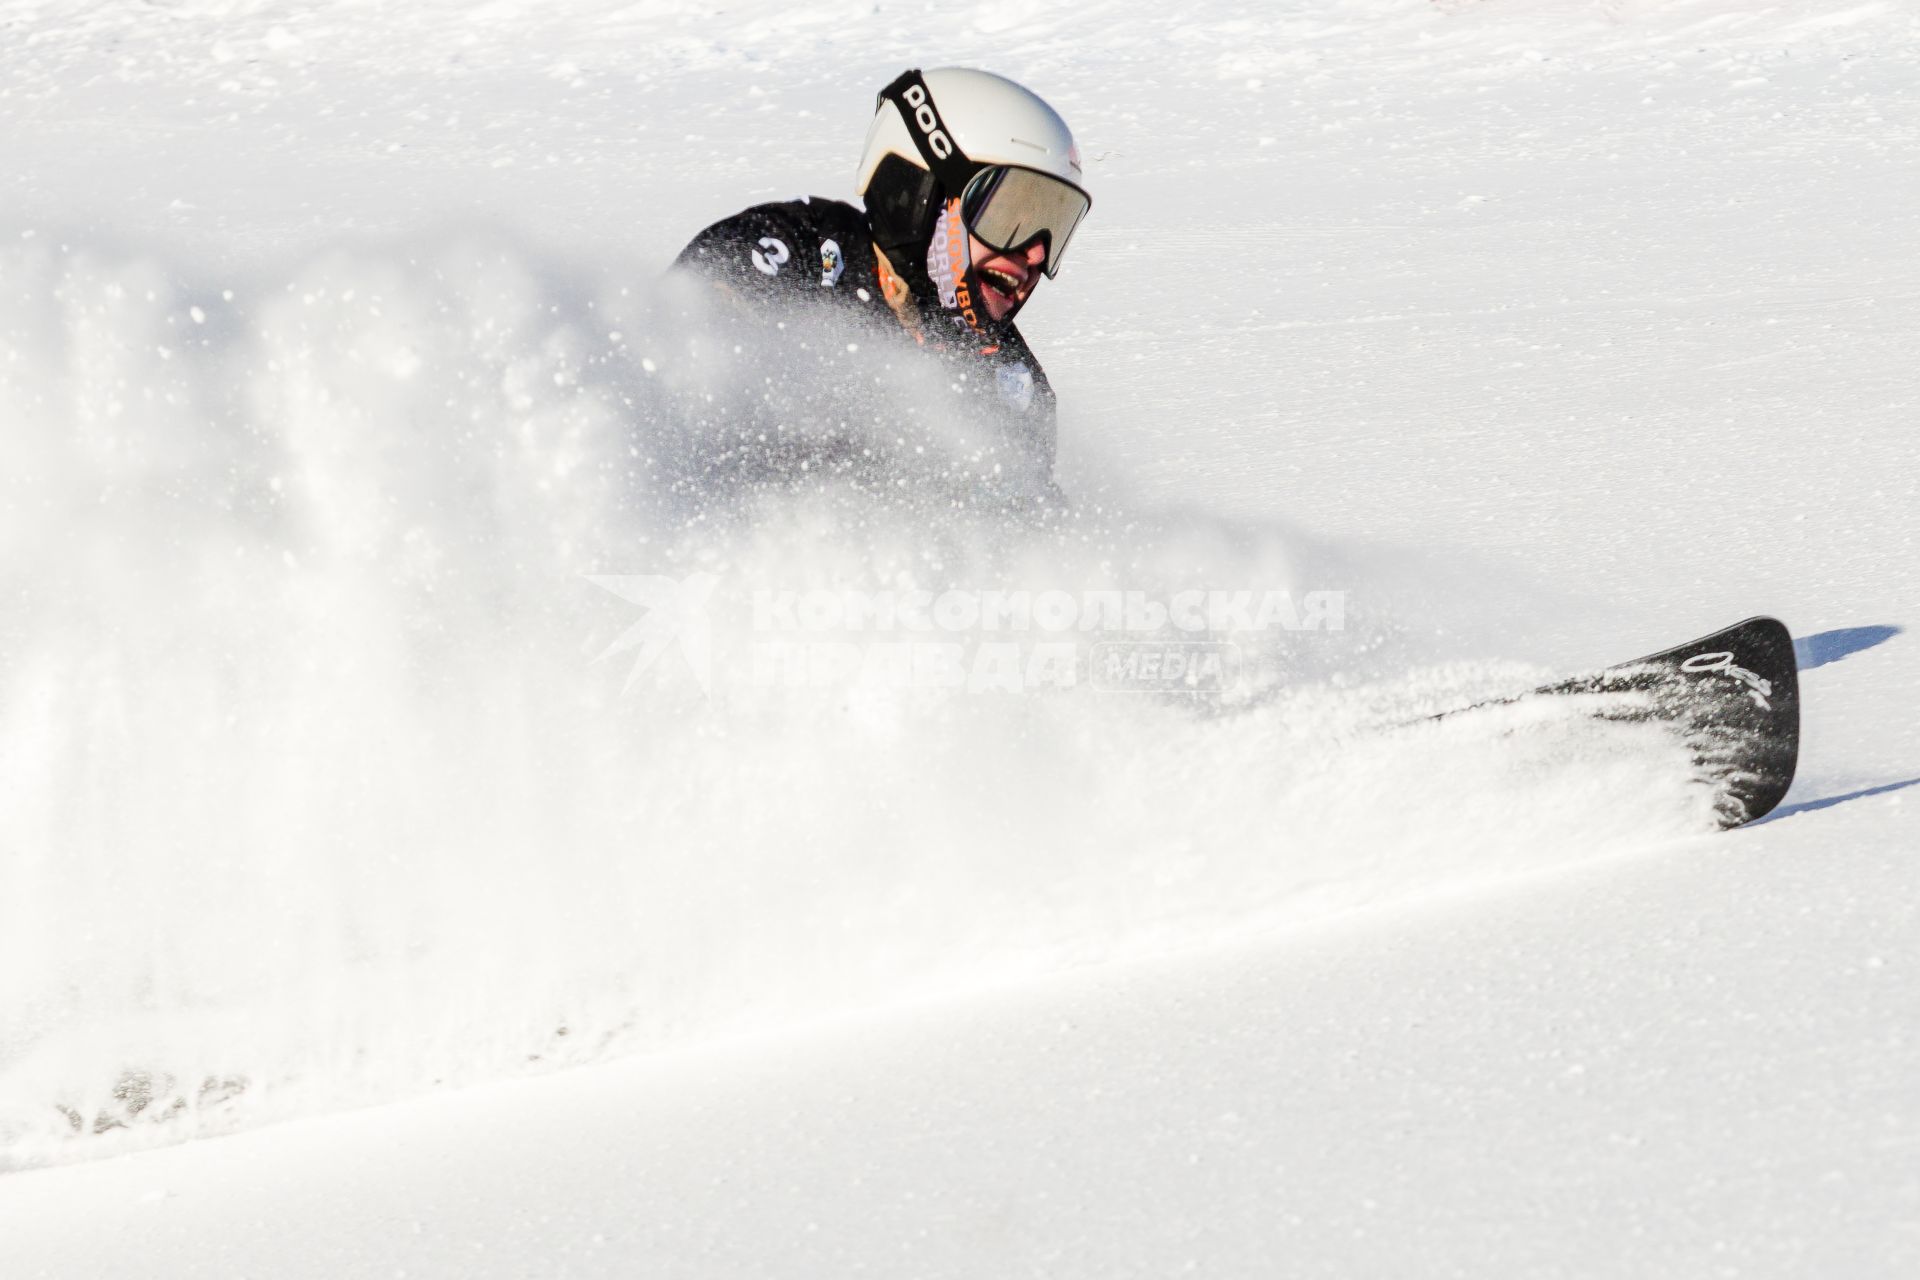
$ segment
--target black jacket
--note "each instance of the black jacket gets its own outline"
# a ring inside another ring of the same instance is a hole
[[[674,265],[717,281],[770,316],[790,317],[796,314],[838,315],[869,326],[911,346],[917,340],[894,314],[881,289],[878,258],[865,212],[844,202],[805,198],[755,206],[703,229],[681,252]],[[1056,399],[1045,373],[1016,328],[1002,325],[989,345],[925,300],[917,302],[923,351],[953,363],[981,420],[991,423],[1035,464],[1042,478],[1050,478],[1056,443]]]

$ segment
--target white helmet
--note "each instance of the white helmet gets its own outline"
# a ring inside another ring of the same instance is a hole
[[[1041,170],[1079,187],[1083,185],[1082,160],[1066,122],[1044,100],[1018,83],[993,73],[969,68],[937,68],[921,73],[940,117],[957,146],[969,159],[981,164],[1008,164]],[[876,114],[868,132],[856,182],[855,193],[864,196],[883,156],[897,154],[919,167],[926,167],[899,111],[887,109],[889,100],[882,94],[876,105]]]
[[[866,204],[876,241],[901,268],[917,262],[925,252],[943,204],[984,187],[973,181],[989,170],[1027,171],[1000,201],[1000,217],[984,219],[985,241],[1003,250],[1014,245],[994,243],[995,239],[1047,237],[1046,273],[1056,274],[1069,237],[1091,202],[1084,191],[1081,157],[1066,123],[1044,100],[1016,82],[985,71],[962,67],[906,72],[879,95],[856,179],[856,191]],[[970,206],[968,222],[977,235],[983,229]],[[1058,181],[1035,183],[1033,174]]]

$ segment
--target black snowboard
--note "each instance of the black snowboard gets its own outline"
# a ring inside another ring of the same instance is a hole
[[[1726,830],[1756,821],[1775,808],[1786,794],[1795,774],[1799,737],[1797,663],[1791,636],[1784,624],[1770,617],[1754,617],[1700,639],[1598,672],[1544,686],[1526,695],[1474,707],[1515,703],[1543,696],[1580,696],[1596,718],[1632,722],[1656,721],[1671,726],[1691,750],[1696,779],[1713,790],[1713,804],[1720,826]]]

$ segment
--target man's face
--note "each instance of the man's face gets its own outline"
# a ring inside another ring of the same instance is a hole
[[[1023,303],[1042,277],[1046,251],[1044,244],[1038,241],[1014,253],[1003,253],[990,248],[977,238],[970,236],[970,250],[982,287],[981,291],[987,312],[994,321],[1001,321]]]

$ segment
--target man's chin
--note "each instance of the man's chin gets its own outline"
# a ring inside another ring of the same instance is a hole
[[[1017,311],[1023,300],[1018,298],[1002,294],[992,288],[982,288],[981,293],[987,314],[995,322],[1004,321]]]

